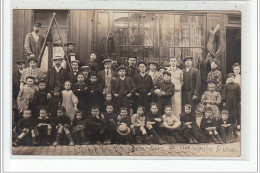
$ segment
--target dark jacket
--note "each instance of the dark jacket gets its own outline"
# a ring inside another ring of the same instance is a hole
[[[211,127],[216,127],[216,120],[213,116],[213,118],[207,118],[203,117],[201,120],[201,122],[200,126],[201,130],[206,131],[206,128]]]
[[[120,115],[118,115],[117,120],[118,123],[123,123],[127,124],[128,127],[130,127],[131,123],[131,118],[128,116],[125,117],[120,120],[119,119]]]
[[[17,131],[20,133],[22,133],[23,129],[26,128],[30,130],[32,130],[34,128],[35,124],[35,122],[33,118],[23,118],[19,120],[17,124]]]
[[[89,63],[90,71],[95,72],[97,73],[99,70],[99,66],[97,62],[95,61],[90,61]]]
[[[139,73],[141,71],[136,67],[128,66],[126,69],[126,76],[128,76],[132,78],[133,80],[135,76],[135,75]]]
[[[53,117],[57,116],[57,108],[62,105],[62,98],[61,96],[57,97],[52,95],[51,99],[50,97],[48,108],[50,114],[51,112],[51,117]]]
[[[37,108],[43,107],[47,108],[48,104],[47,94],[48,94],[47,90],[46,89],[44,90],[39,90],[34,93],[33,100],[32,102],[36,109]]]
[[[77,83],[77,75],[79,74],[79,70],[74,76],[74,72],[72,71],[70,71],[69,74],[69,78],[72,83],[73,84]]]
[[[26,55],[28,56],[32,54],[34,54],[38,60],[40,52],[43,45],[43,43],[45,39],[41,34],[39,34],[39,38],[37,42],[35,40],[32,34],[33,33],[28,33],[25,38],[24,47]]]
[[[201,79],[200,72],[199,70],[192,67],[191,66],[190,73],[190,77],[191,81],[189,82],[190,84],[191,90],[193,95],[195,95],[199,96],[200,87],[201,83]],[[182,72],[184,73],[186,69],[183,69]]]
[[[65,125],[65,124],[70,126],[71,122],[70,123],[70,118],[68,116],[64,115],[62,116],[58,116],[54,117],[53,121],[52,122],[52,126],[58,126],[59,124],[64,125]]]
[[[147,94],[152,91],[153,87],[153,83],[152,79],[150,75],[147,74],[146,73],[144,77],[141,76],[140,72],[139,74],[136,74],[134,78],[134,82],[136,86],[136,93],[141,94]],[[144,93],[141,91],[146,90],[146,93]],[[145,78],[143,80],[143,86],[142,83],[142,78]]]
[[[190,114],[182,113],[180,115],[181,127],[181,131],[184,129],[188,128],[188,125],[185,125],[186,122],[192,122],[191,126],[192,125],[197,125],[196,120],[196,116],[191,113]]]
[[[103,71],[99,71],[97,75],[98,79],[98,80],[100,83],[102,87],[103,90],[105,87],[105,70],[101,70]],[[111,83],[112,83],[113,78],[116,78],[118,76],[116,72],[114,72],[111,68],[111,76],[112,74]]]
[[[126,83],[128,91],[129,94],[130,92],[133,96],[135,94],[136,88],[136,87],[131,77],[125,76]],[[119,87],[119,83],[120,77],[117,77],[114,81],[113,79],[112,86],[112,94],[115,95],[113,94],[118,94]]]
[[[157,118],[162,118],[162,116],[158,113],[154,115],[154,113],[153,115],[151,111],[149,111],[146,115],[145,121],[147,122],[145,123],[150,122],[155,122],[156,126],[157,125],[161,124],[159,122],[154,119]]]
[[[165,92],[167,94],[163,96],[160,97],[163,98],[169,98],[173,96],[175,92],[175,86],[172,82],[168,82],[162,81],[164,82],[160,82],[153,88],[155,89],[159,89]]]
[[[55,77],[55,73],[57,73],[55,67],[53,67],[49,69],[47,73],[47,88],[48,92],[52,91],[53,90],[55,86],[54,87],[55,81],[54,82],[55,78],[54,80]],[[61,82],[59,87],[63,88],[65,81],[70,80],[69,73],[67,70],[61,67],[61,68],[59,72],[59,73],[61,76]]]
[[[92,115],[89,115],[86,120],[86,128],[91,131],[97,131],[101,130],[105,128],[105,120],[101,115],[103,114],[99,114],[98,117],[100,118],[92,117]]]
[[[216,122],[216,126],[219,131],[221,126],[221,125],[225,123],[224,122],[222,118],[219,118]],[[231,124],[232,127],[232,123],[229,117],[226,122],[226,124]]]
[[[51,124],[50,118],[48,117],[47,117],[44,119],[43,119],[40,117],[38,117],[35,122],[35,124],[36,126],[41,123],[44,124]]]

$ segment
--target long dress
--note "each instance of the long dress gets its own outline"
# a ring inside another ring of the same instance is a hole
[[[236,125],[240,125],[241,117],[241,108],[240,104],[241,96],[241,90],[239,84],[235,83],[228,83],[224,86],[223,91],[223,102],[226,103],[226,108],[229,112],[229,117],[234,124]]]
[[[207,107],[211,107],[212,108],[214,117],[218,119],[219,118],[221,117],[220,112],[218,106],[221,102],[221,96],[219,92],[215,91],[205,91],[203,95],[202,94],[201,102],[205,102]],[[208,102],[214,102],[213,104]]]
[[[172,105],[172,114],[176,116],[179,120],[182,108],[182,99],[181,88],[183,84],[183,72],[179,68],[173,69],[174,68],[170,68],[166,70],[170,72],[171,72],[171,81],[175,86],[175,92],[173,96],[171,97]]]
[[[218,70],[211,70],[208,75],[207,78],[207,82],[215,82],[216,84],[216,90],[220,92],[222,89],[222,73]]]
[[[77,104],[78,102],[78,98],[73,94],[72,90],[63,90],[62,93],[62,106],[64,106],[66,110],[67,116],[69,116],[69,117],[71,121],[72,122],[74,118],[75,114],[74,104]]]
[[[32,102],[33,97],[35,92],[36,92],[36,90],[34,86],[30,87],[26,84],[19,92],[17,99],[17,106],[22,108],[23,109],[19,110],[21,112],[26,109],[28,109]]]

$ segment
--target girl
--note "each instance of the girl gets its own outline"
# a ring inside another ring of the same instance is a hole
[[[72,122],[74,118],[75,114],[75,112],[77,109],[78,99],[73,93],[71,89],[71,85],[72,85],[71,81],[67,81],[64,84],[64,88],[66,89],[62,91],[62,106],[64,106],[66,110],[67,114],[69,117],[71,121]]]
[[[72,132],[74,139],[76,145],[80,145],[84,143],[85,131],[85,122],[83,116],[83,112],[79,110],[77,110],[75,116],[75,117],[72,123]]]
[[[233,71],[235,75],[234,83],[240,84],[238,85],[241,86],[241,74],[240,76],[241,67],[239,63],[234,63],[234,65],[232,67]]]
[[[203,95],[202,94],[201,102],[206,104],[207,107],[211,107],[212,108],[214,117],[218,119],[219,117],[220,119],[220,112],[218,106],[221,102],[221,96],[219,92],[217,91],[216,90],[216,84],[214,82],[210,82],[209,84],[208,82],[208,91],[205,91]]]
[[[208,74],[207,79],[208,84],[209,82],[213,82],[216,83],[216,91],[221,91],[222,89],[222,74],[218,69],[218,68],[220,64],[220,62],[216,59],[212,59],[210,64],[211,66],[211,70]]]
[[[59,106],[57,110],[57,115],[54,119],[52,123],[52,126],[57,130],[57,134],[55,142],[54,141],[53,145],[56,146],[59,144],[61,135],[62,135],[63,131],[64,131],[66,135],[70,142],[69,145],[71,146],[75,145],[74,144],[71,134],[69,130],[70,126],[70,120],[68,116],[66,116],[66,110],[63,106]]]
[[[221,144],[223,143],[216,129],[216,118],[214,117],[212,112],[212,108],[208,107],[205,112],[204,116],[201,120],[201,122],[200,127],[202,131],[205,135],[210,137],[213,142],[217,144]]]
[[[52,97],[50,99],[48,108],[49,112],[49,116],[53,118],[53,117],[57,115],[57,109],[60,105],[61,107],[62,101],[61,91],[59,87],[55,87],[52,93]]]

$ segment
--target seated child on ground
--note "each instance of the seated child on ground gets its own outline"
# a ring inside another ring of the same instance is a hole
[[[115,142],[116,130],[116,114],[114,113],[114,109],[113,104],[108,103],[107,105],[106,103],[106,112],[103,113],[104,116],[106,121],[105,137],[105,141],[104,144],[110,144]]]
[[[216,129],[216,119],[213,114],[212,108],[208,107],[207,106],[204,117],[201,120],[201,122],[200,127],[202,131],[205,135],[210,137],[213,142],[217,144],[221,144],[223,143]]]
[[[128,112],[126,107],[122,107],[121,109],[120,107],[120,115],[118,115],[117,120],[117,129],[116,129],[118,133],[117,138],[116,144],[117,143],[123,143],[128,144],[130,143],[132,139],[131,138],[130,130],[131,120],[129,116],[128,117]]]
[[[84,114],[81,110],[77,110],[76,113],[75,117],[72,123],[72,134],[74,139],[75,145],[80,145],[84,143],[85,142],[84,137],[85,139],[85,121],[83,117],[83,113]]]
[[[145,109],[143,106],[138,106],[136,114],[132,115],[131,120],[132,126],[131,124],[130,128],[132,132],[133,137],[135,138],[137,143],[140,144],[141,144],[143,140],[146,144],[147,143],[151,142],[152,134],[149,138],[145,128],[145,117],[144,113]],[[143,139],[141,142],[140,137],[141,135]]]
[[[53,120],[53,125],[52,125],[56,130],[57,134],[55,142],[54,141],[53,145],[56,146],[60,143],[60,138],[63,132],[64,131],[66,135],[70,142],[69,145],[72,146],[74,145],[74,143],[69,129],[71,124],[70,119],[66,114],[66,110],[63,106],[59,106],[57,110],[57,115]]]
[[[90,142],[95,144],[102,144],[103,141],[104,143],[104,137],[105,123],[105,119],[104,115],[100,113],[99,108],[94,106],[90,110],[90,114],[87,118],[86,122],[87,134],[88,134],[90,138]]]
[[[23,118],[18,121],[17,126],[18,137],[14,143],[13,142],[13,146],[18,146],[23,138],[27,136],[32,136],[35,142],[35,136],[32,132],[31,134],[33,128],[34,128],[35,123],[34,122],[33,118],[31,116],[31,110],[29,109],[24,109],[23,114]]]
[[[233,143],[233,140],[231,139],[233,130],[233,127],[230,119],[229,118],[229,112],[226,110],[222,110],[221,113],[221,118],[217,120],[216,124],[218,133],[219,133],[224,143]]]

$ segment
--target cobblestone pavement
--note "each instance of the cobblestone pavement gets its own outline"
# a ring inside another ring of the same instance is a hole
[[[236,157],[240,156],[240,142],[236,142],[229,144],[176,144],[154,145],[91,145],[69,146],[27,146],[13,147],[12,151],[13,155],[39,155],[62,156],[178,156],[182,156],[219,157]]]

